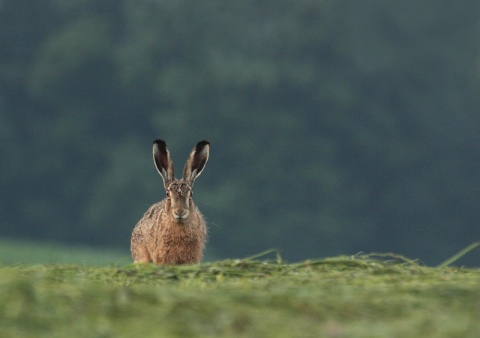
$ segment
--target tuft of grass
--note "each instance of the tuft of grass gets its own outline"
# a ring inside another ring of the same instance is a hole
[[[477,337],[480,330],[480,270],[448,267],[434,268],[423,266],[402,256],[390,254],[363,254],[306,261],[293,264],[284,264],[278,254],[274,261],[258,260],[263,254],[240,260],[226,260],[198,265],[172,266],[158,267],[150,264],[98,267],[70,265],[0,266],[0,337],[7,337],[228,337],[446,337]]]

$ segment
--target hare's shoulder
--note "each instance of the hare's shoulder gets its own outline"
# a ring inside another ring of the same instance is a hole
[[[165,199],[155,203],[148,208],[144,215],[144,219],[146,217],[154,218],[164,211],[165,207],[166,200]]]
[[[139,221],[135,227],[139,227],[146,223],[147,224],[152,224],[158,221],[160,216],[164,210],[165,206],[165,200],[162,200],[150,206]]]
[[[163,210],[166,202],[166,199],[164,199],[162,200],[157,202],[150,206],[148,210],[147,210],[145,214],[147,214],[152,212],[159,211]]]

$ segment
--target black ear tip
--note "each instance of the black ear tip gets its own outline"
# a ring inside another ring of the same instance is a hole
[[[205,140],[201,141],[197,143],[197,148],[205,147],[206,145],[210,145],[210,142]]]
[[[160,139],[157,139],[153,141],[154,146],[155,144],[159,146],[165,147],[166,145],[165,141]]]

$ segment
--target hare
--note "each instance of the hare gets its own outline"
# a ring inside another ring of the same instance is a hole
[[[161,140],[154,140],[153,145],[153,157],[156,168],[163,179],[167,197],[151,206],[133,229],[131,240],[131,252],[135,263],[145,263],[152,262],[158,265],[174,265],[194,263],[199,263],[201,259],[207,234],[207,228],[204,218],[192,200],[192,189],[194,181],[202,172],[209,157],[209,141],[199,141],[189,155],[184,168],[182,179],[175,179],[173,163],[165,142]]]

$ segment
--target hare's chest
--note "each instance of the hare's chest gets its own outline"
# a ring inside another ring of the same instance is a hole
[[[203,244],[202,240],[187,229],[178,228],[176,229],[163,229],[163,231],[157,242],[156,251],[157,263],[164,264],[177,264],[196,263],[200,261]]]
[[[164,246],[186,246],[194,242],[197,238],[194,233],[186,227],[182,225],[175,225],[174,227],[170,227],[162,229],[159,235],[160,244]]]

